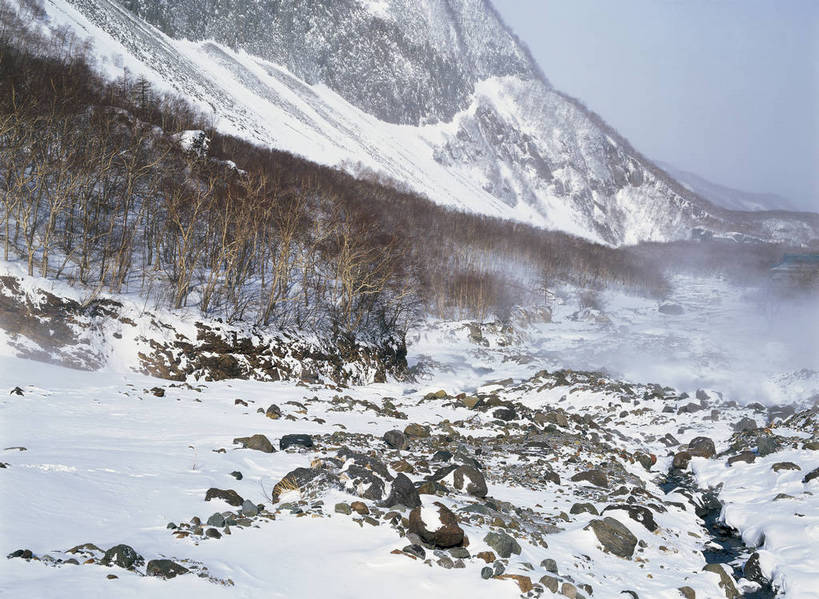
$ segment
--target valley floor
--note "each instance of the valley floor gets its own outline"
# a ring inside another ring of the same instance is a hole
[[[677,300],[684,312],[673,316],[658,312],[656,302],[611,297],[602,311],[579,312],[568,302],[555,306],[553,323],[528,322],[518,313],[511,326],[429,322],[408,338],[417,380],[344,388],[324,383],[231,381],[174,383],[112,368],[90,373],[22,359],[9,350],[0,351],[0,479],[0,551],[16,557],[0,560],[0,596],[17,597],[421,597],[567,596],[571,597],[716,598],[763,591],[751,578],[771,580],[778,597],[819,597],[819,439],[817,411],[811,402],[818,376],[809,369],[783,370],[783,361],[792,366],[787,338],[771,334],[753,349],[744,335],[728,336],[740,321],[750,322],[747,294],[722,284],[680,280]],[[701,517],[708,508],[709,487],[717,491],[723,522],[739,533],[747,547],[712,568],[702,552],[715,544]],[[665,475],[675,459],[690,481],[686,488],[669,489]],[[450,544],[442,539],[450,511],[467,540]],[[260,434],[272,443],[271,452],[243,447],[237,439]],[[699,457],[701,436],[713,440],[716,456]],[[181,566],[189,572],[166,580],[156,575]],[[141,557],[107,551],[122,543]],[[757,570],[741,567],[754,551]],[[414,514],[400,502],[423,504]],[[420,495],[401,486],[407,476]]]

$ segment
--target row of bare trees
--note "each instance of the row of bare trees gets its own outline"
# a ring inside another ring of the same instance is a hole
[[[13,12],[0,12],[0,232],[5,259],[21,256],[31,274],[68,279],[93,291],[138,292],[169,308],[198,307],[202,312],[234,320],[252,320],[261,325],[294,326],[352,339],[398,336],[423,311],[446,317],[488,318],[516,304],[537,300],[544,285],[568,282],[591,287],[618,285],[628,289],[659,293],[665,285],[660,270],[633,253],[599,246],[565,235],[509,222],[451,211],[376,180],[359,178],[209,130],[206,120],[177,98],[155,94],[146,80],[125,75],[113,83],[98,78],[87,58],[88,48],[64,31],[45,40]]]

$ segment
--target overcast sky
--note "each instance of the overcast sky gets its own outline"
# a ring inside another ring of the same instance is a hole
[[[807,209],[819,211],[819,0],[492,0],[505,19],[527,45],[555,87],[577,97],[602,116],[644,154],[719,183],[750,191],[779,193]]]

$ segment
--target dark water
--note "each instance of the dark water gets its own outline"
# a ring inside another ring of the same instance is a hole
[[[703,554],[708,564],[724,564],[732,568],[734,577],[737,580],[742,577],[742,567],[754,550],[746,546],[736,530],[719,521],[721,506],[714,491],[703,491],[697,488],[691,475],[683,472],[672,470],[667,474],[664,482],[659,485],[666,494],[676,489],[680,489],[689,493],[699,493],[703,499],[703,506],[697,509],[697,515],[702,519],[712,541],[719,544],[722,548],[708,547],[703,548]],[[747,599],[775,599],[776,593],[769,583],[755,591],[747,592],[741,596]]]

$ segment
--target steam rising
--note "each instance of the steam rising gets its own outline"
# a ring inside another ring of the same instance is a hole
[[[765,405],[812,404],[819,398],[819,297],[816,293],[783,295],[774,293],[766,286],[744,288],[734,286],[721,280],[676,278],[673,299],[684,309],[681,315],[660,314],[656,302],[608,295],[604,299],[603,314],[611,320],[611,324],[584,322],[573,324],[567,317],[578,305],[570,301],[556,310],[557,326],[571,329],[571,335],[548,336],[541,346],[548,356],[564,367],[598,369],[636,381],[652,381],[692,393],[700,387],[722,392],[725,399],[744,404],[758,402]]]

